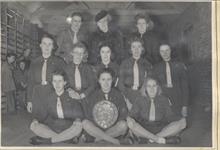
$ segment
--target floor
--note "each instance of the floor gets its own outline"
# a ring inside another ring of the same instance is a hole
[[[164,147],[166,146],[171,147],[175,146],[180,147],[211,147],[212,145],[211,120],[211,111],[206,111],[204,110],[204,106],[198,102],[196,103],[195,101],[195,103],[191,105],[190,114],[191,114],[189,118],[188,119],[188,127],[181,135],[182,140],[181,144],[177,145],[168,145],[150,144],[128,145],[122,145],[120,146],[139,147]],[[29,129],[29,125],[31,121],[31,117],[27,112],[23,111],[19,111],[15,114],[3,114],[2,117],[2,131],[1,142],[2,146],[33,146],[28,142],[30,137],[34,136],[34,135]],[[61,143],[60,143],[52,145],[53,146],[58,146],[56,147],[63,146],[71,147],[78,146],[84,146],[88,147],[95,146],[114,146],[107,143],[94,144],[81,144],[73,145]]]

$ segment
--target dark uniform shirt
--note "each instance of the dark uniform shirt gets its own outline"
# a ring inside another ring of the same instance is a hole
[[[135,60],[132,57],[123,61],[120,67],[119,80],[118,86],[119,88],[128,99],[132,102],[136,96],[136,94],[137,92],[132,90],[132,88],[134,81],[133,67],[134,67]],[[145,76],[147,76],[150,72],[151,68],[151,64],[147,61],[142,58],[141,58],[137,61],[139,72],[139,85],[138,89],[140,89],[143,83]]]
[[[82,93],[83,93],[87,96],[94,90],[95,86],[95,78],[94,71],[93,71],[91,66],[90,65],[85,63],[81,63],[79,66],[79,70],[81,79],[81,89],[77,89],[75,86],[75,66],[72,62],[71,64],[67,65],[66,69],[65,69],[67,74],[69,87],[81,94]]]
[[[174,111],[178,113],[180,113],[180,108],[181,110],[182,106],[188,106],[189,87],[188,86],[188,79],[185,65],[184,64],[179,62],[169,61],[171,73],[171,77],[173,86],[172,88],[168,88],[167,86],[166,71],[166,65],[164,61],[154,66],[153,70],[153,74],[157,77],[161,85],[163,93],[169,98],[173,106],[172,106]]]
[[[80,103],[76,100],[75,100],[70,97],[69,98],[68,92],[64,92],[61,96],[58,96],[54,91],[50,94],[49,94],[45,101],[47,102],[45,109],[45,113],[40,116],[38,116],[36,117],[40,120],[39,121],[46,124],[54,130],[56,131],[60,131],[64,130],[70,126],[71,126],[74,120],[78,118],[82,120],[84,116],[83,113]],[[64,118],[62,119],[58,117],[57,106],[57,98],[60,97],[61,105],[63,112]]]
[[[58,35],[57,42],[59,48],[58,49],[56,53],[57,55],[62,57],[67,63],[70,63],[72,60],[72,56],[70,54],[71,50],[72,52],[73,47],[74,43],[73,45],[74,32],[69,28],[70,29],[67,29],[63,31]],[[88,32],[85,30],[81,28],[80,29],[77,34],[77,38],[78,42],[81,42],[88,46]]]
[[[28,75],[28,82],[27,95],[27,99],[28,101],[32,101],[31,99],[33,91],[34,86],[37,85],[41,84],[42,80],[42,69],[44,62],[44,58],[41,56],[31,62],[30,69]],[[59,69],[63,69],[65,66],[65,62],[60,58],[56,56],[51,56],[47,59],[47,63],[46,78],[47,82],[51,82],[52,77],[52,73],[56,70]]]
[[[113,88],[112,88],[110,92],[108,94],[108,100],[116,105],[117,108],[119,113],[118,120],[116,121],[125,120],[127,116],[127,108],[125,103],[124,98],[120,92],[117,89]],[[94,121],[93,115],[93,109],[95,105],[99,102],[103,100],[106,100],[105,95],[101,89],[97,89],[90,97],[87,97],[87,110],[86,115],[89,120]]]
[[[181,119],[173,113],[171,109],[169,101],[167,97],[160,95],[161,96],[157,96],[154,98],[155,110],[155,121],[152,122],[170,122],[175,121]],[[149,121],[149,117],[151,102],[149,97],[147,96],[139,96],[135,101],[130,112],[130,116],[137,120],[139,123],[143,124],[147,124],[153,121]]]
[[[89,49],[89,63],[94,64],[94,65],[98,63],[99,49],[100,44],[104,42],[108,44],[109,44],[110,48],[111,47],[113,59],[114,60],[119,64],[123,58],[124,54],[123,45],[123,40],[120,34],[117,33],[112,31],[109,31],[105,33],[103,32],[99,29],[96,30],[91,36],[89,42],[90,40]]]

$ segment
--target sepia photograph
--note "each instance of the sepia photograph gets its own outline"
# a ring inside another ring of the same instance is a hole
[[[216,136],[217,122],[213,123],[219,113],[213,112],[217,106],[217,102],[213,94],[215,89],[213,83],[217,80],[213,75],[214,67],[213,62],[217,64],[213,41],[216,36],[213,32],[213,1],[207,1],[129,1],[86,1],[81,0],[53,1],[1,1],[1,121],[1,148],[68,148],[115,147],[146,148],[153,147],[159,148],[163,147],[180,148],[213,148]]]

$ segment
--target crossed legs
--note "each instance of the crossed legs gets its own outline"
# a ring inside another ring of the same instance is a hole
[[[172,122],[163,128],[159,133],[155,134],[154,134],[150,132],[144,128],[138,123],[133,119],[129,117],[127,119],[128,126],[131,130],[136,136],[146,138],[152,140],[157,143],[164,144],[165,144],[165,137],[173,136],[180,132],[181,131],[186,127],[186,123],[185,119],[182,119],[178,121]]]
[[[74,121],[72,125],[67,129],[61,132],[62,133],[57,133],[52,130],[47,126],[44,124],[40,123],[36,120],[32,122],[30,126],[30,129],[37,135],[44,138],[51,138],[51,142],[54,143],[65,141],[73,138],[80,135],[80,134],[82,130],[82,125],[80,121]]]
[[[96,141],[103,140],[107,141],[114,144],[118,145],[120,144],[118,140],[114,138],[119,136],[121,135],[124,135],[127,131],[127,125],[126,121],[121,121],[117,122],[114,126],[110,128],[106,131],[105,132],[96,126],[90,121],[89,120],[85,120],[82,122],[83,126],[83,130],[84,128],[86,132],[87,132],[92,136],[96,138]]]

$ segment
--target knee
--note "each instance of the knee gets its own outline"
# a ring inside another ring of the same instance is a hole
[[[122,130],[127,130],[128,128],[127,122],[123,120],[119,121],[117,124],[119,129]]]
[[[80,121],[74,121],[72,127],[77,128],[77,130],[82,130],[82,122]]]
[[[82,128],[86,129],[90,127],[91,125],[91,121],[90,121],[86,119],[82,121]]]
[[[127,124],[128,128],[133,129],[135,128],[136,122],[133,120],[127,120]]]
[[[30,128],[33,132],[39,124],[40,123],[36,120],[33,120],[30,125]]]

